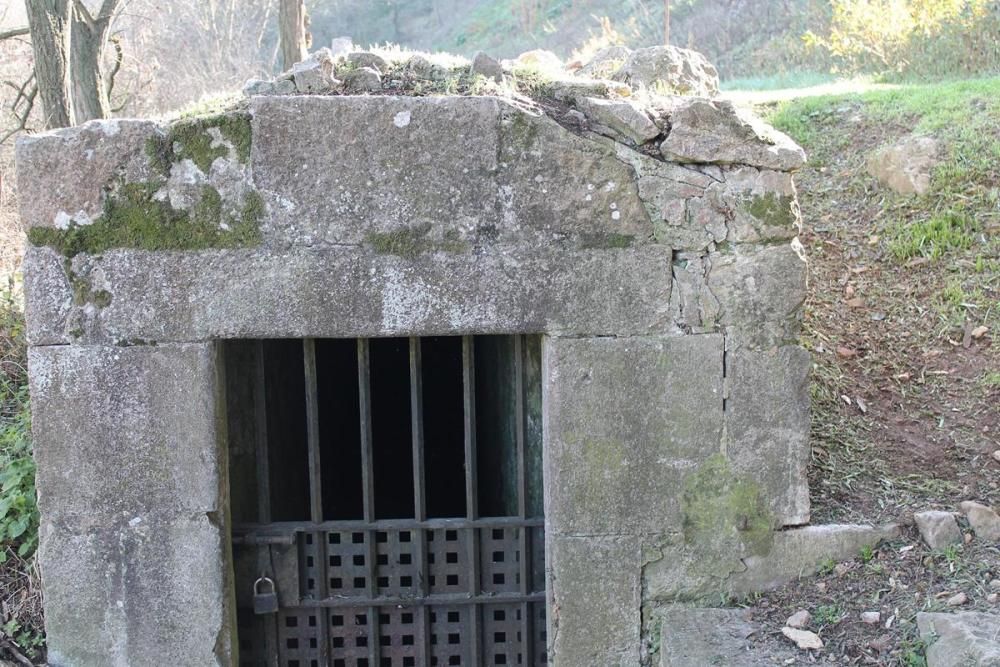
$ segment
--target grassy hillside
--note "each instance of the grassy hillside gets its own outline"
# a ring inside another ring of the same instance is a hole
[[[798,608],[812,610],[814,629],[828,645],[823,654],[874,665],[925,665],[914,622],[916,612],[947,609],[946,600],[960,591],[969,597],[961,609],[991,609],[989,581],[1000,573],[1000,558],[994,546],[979,539],[935,552],[925,548],[912,526],[912,512],[927,509],[957,510],[960,501],[972,499],[995,506],[1000,504],[1000,462],[992,454],[1000,448],[1000,191],[1000,79],[995,78],[839,96],[798,99],[764,109],[774,123],[805,146],[811,158],[797,178],[805,227],[801,238],[810,256],[809,287],[803,342],[813,353],[813,458],[810,475],[815,522],[901,522],[907,525],[903,540],[862,554],[845,564],[830,563],[824,573],[752,602],[778,642],[783,621]],[[933,135],[943,142],[942,161],[933,174],[930,192],[908,198],[889,192],[866,173],[865,163],[872,150],[910,134]],[[866,625],[859,620],[861,611],[882,611],[883,625]]]

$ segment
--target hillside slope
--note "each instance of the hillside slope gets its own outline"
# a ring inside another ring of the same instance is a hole
[[[806,148],[811,160],[797,178],[804,223],[802,238],[811,259],[803,342],[813,353],[813,456],[810,478],[815,523],[899,521],[905,525],[904,538],[841,564],[831,562],[820,576],[802,580],[760,599],[742,601],[769,632],[760,641],[778,649],[788,645],[779,630],[790,615],[801,608],[812,612],[810,626],[826,643],[821,659],[854,664],[924,666],[923,649],[914,623],[917,611],[995,609],[1000,563],[996,545],[978,537],[960,520],[967,542],[938,550],[928,550],[911,524],[913,511],[934,509],[956,512],[964,499],[1000,506],[1000,239],[1000,78],[790,101],[763,111]],[[936,137],[944,145],[927,194],[905,197],[891,193],[865,172],[866,159],[876,148],[913,134]],[[862,623],[861,612],[880,611],[880,623]],[[948,601],[961,592],[967,600],[949,608]],[[813,660],[803,651],[801,665]]]

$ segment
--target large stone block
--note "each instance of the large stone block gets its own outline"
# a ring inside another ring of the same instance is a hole
[[[18,138],[16,149],[21,220],[23,229],[35,227],[67,227],[72,221],[83,226],[101,215],[109,184],[119,178],[132,182],[149,179],[152,175],[145,150],[147,140],[159,132],[158,125],[152,121],[129,120],[99,120],[86,123],[81,126],[36,135],[23,134]]]
[[[34,444],[40,510],[47,521],[81,530],[111,517],[142,521],[153,515],[176,517],[220,513],[224,460],[217,420],[215,352],[213,344],[122,346],[57,346],[32,348],[29,352]]]
[[[713,253],[710,257],[710,267],[706,279],[707,287],[717,302],[719,310],[718,321],[741,344],[756,348],[768,348],[793,341],[797,337],[802,305],[805,298],[807,264],[791,244],[759,247],[737,246],[733,253]]]
[[[550,577],[549,626],[548,632],[551,661],[555,667],[632,667],[640,663],[641,607],[641,547],[637,538],[615,537],[576,537],[548,536],[546,546],[547,569]]]
[[[681,490],[685,476],[701,462],[721,452],[723,408],[723,336],[710,334],[686,337],[561,339],[550,338],[545,347],[545,477],[547,485],[546,512],[549,534],[653,534],[681,529]]]
[[[812,360],[809,352],[797,346],[785,346],[756,352],[742,347],[727,351],[726,360],[727,396],[725,414],[727,454],[735,470],[752,478],[765,490],[775,522],[782,526],[803,524],[809,521],[809,498],[807,468],[810,458],[809,434],[810,426],[808,378]]]
[[[634,170],[617,158],[615,144],[574,135],[546,115],[533,115],[510,106],[504,106],[501,113],[499,194],[503,221],[500,228],[501,237],[510,230],[529,242],[533,237],[544,243],[560,242],[568,238],[578,238],[584,246],[601,247],[609,245],[646,243],[653,237],[653,227],[639,194]]]
[[[985,612],[967,612],[945,613],[919,612],[917,616],[917,623],[921,638],[927,643],[926,657],[928,667],[994,667],[1000,664],[1000,614]]]
[[[472,241],[516,231],[503,228],[498,205],[497,170],[499,114],[500,102],[492,97],[419,97],[395,98],[364,96],[295,97],[257,97],[252,100],[253,130],[252,163],[255,183],[268,204],[270,216],[263,229],[266,241],[279,245],[360,244],[372,235],[427,227],[441,241]]]
[[[249,250],[190,253],[155,253],[140,251],[111,251],[98,258],[79,255],[72,265],[73,278],[67,277],[64,259],[49,249],[30,248],[25,263],[29,339],[32,345],[78,342],[183,341],[223,338],[424,335],[467,333],[564,333],[585,335],[648,334],[667,330],[670,287],[670,250],[659,245],[636,248],[553,252],[544,248],[485,253],[427,253],[414,258],[339,248],[270,255]],[[101,294],[101,300],[81,299],[81,295]]]
[[[39,558],[45,594],[48,664],[57,667],[133,667],[139,665],[231,666],[233,616],[227,588],[226,531],[203,512],[171,519],[94,516],[84,525],[52,520],[52,513],[43,513]]]

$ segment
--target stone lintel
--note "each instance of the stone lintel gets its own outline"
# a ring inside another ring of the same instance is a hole
[[[78,256],[68,278],[64,258],[48,249],[30,248],[26,260],[29,342],[33,345],[186,341],[222,338],[295,337],[332,337],[514,333],[555,333],[573,335],[619,335],[656,333],[667,329],[670,286],[670,250],[656,245],[639,248],[552,252],[544,249],[507,249],[483,254],[436,252],[412,258],[363,252],[357,248],[265,255],[250,250],[177,253],[110,251],[99,258]],[[83,301],[91,294],[103,294],[101,302]]]

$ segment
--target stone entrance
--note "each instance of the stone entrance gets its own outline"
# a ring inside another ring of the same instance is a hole
[[[227,454],[237,437],[226,410],[236,391],[227,361],[237,341],[539,334],[548,659],[554,665],[638,665],[652,661],[652,611],[661,604],[729,591],[731,575],[772,551],[780,528],[807,523],[808,354],[795,343],[805,284],[805,265],[793,245],[799,216],[789,170],[801,164],[801,150],[722,103],[674,98],[649,105],[563,90],[561,106],[488,97],[257,96],[244,108],[167,125],[146,121],[106,121],[19,141],[19,179],[30,246],[25,262],[30,368],[42,527],[40,552],[51,665],[231,665],[239,660],[237,605],[248,593],[238,566],[237,471]],[[637,113],[651,130],[635,137],[613,129]]]

